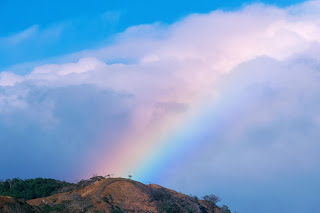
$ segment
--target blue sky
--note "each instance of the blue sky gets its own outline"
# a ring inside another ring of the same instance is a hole
[[[150,24],[156,22],[172,23],[191,13],[206,13],[216,9],[233,10],[256,1],[227,1],[205,0],[196,1],[192,0],[178,1],[149,1],[145,0],[131,1],[111,1],[97,0],[93,3],[83,0],[69,0],[67,1],[59,0],[52,2],[37,0],[26,1],[20,0],[13,1],[3,0],[0,3],[0,38],[6,38],[18,35],[19,42],[2,42],[0,49],[0,68],[4,69],[16,64],[42,60],[52,57],[71,53],[87,49],[97,48],[104,44],[108,43],[114,34],[121,32],[131,26],[143,24]],[[265,0],[260,2],[272,4],[284,7],[302,1],[294,0],[285,0],[279,1]]]
[[[320,105],[320,1],[258,1],[166,1],[74,1],[18,1],[0,0],[0,163],[0,179],[17,177],[24,178],[47,177],[70,181],[88,178],[93,174],[113,174],[127,176],[129,172],[138,181],[157,183],[185,193],[200,196],[212,193],[222,197],[222,203],[239,213],[296,212],[315,212],[319,203],[316,196],[319,191],[320,163],[319,151]]]

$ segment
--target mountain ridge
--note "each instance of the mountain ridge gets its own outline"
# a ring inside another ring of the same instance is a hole
[[[158,213],[168,212],[177,213],[212,213],[222,213],[226,212],[221,208],[210,202],[205,200],[199,200],[195,197],[189,196],[155,184],[151,184],[147,185],[130,179],[122,178],[106,178],[98,179],[93,183],[84,187],[78,188],[67,192],[63,192],[46,197],[33,199],[26,201],[19,200],[15,198],[0,196],[0,212],[22,212],[63,212],[67,213],[72,212],[92,212],[120,213],[124,212],[129,213],[133,212]]]

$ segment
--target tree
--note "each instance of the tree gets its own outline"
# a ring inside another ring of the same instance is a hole
[[[216,206],[216,204],[220,201],[222,200],[217,196],[212,194],[210,195],[205,195],[203,198],[204,200],[208,202],[214,204],[212,205]]]
[[[13,181],[10,179],[9,179],[5,182],[8,182],[9,186],[9,189],[11,189],[13,184]]]
[[[222,209],[222,213],[231,213],[230,209],[225,205],[224,205],[220,208]]]
[[[129,179],[133,178],[132,177],[132,175],[128,175]]]
[[[9,179],[4,182],[0,182],[0,195],[6,196],[10,196],[26,200],[28,200],[41,197],[45,197],[53,194],[56,193],[63,188],[67,186],[72,186],[73,184],[68,183],[51,179],[45,179],[41,178],[22,180],[18,178],[12,178],[14,179]]]
[[[95,182],[98,181],[105,179],[106,178],[102,176],[98,176],[96,175],[92,177],[89,179]]]

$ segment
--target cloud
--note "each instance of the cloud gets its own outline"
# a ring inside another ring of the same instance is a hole
[[[35,67],[30,73],[19,75],[7,71],[0,74],[0,132],[10,129],[5,135],[5,141],[0,143],[12,151],[31,146],[38,154],[33,156],[30,165],[42,158],[44,152],[50,156],[50,168],[42,165],[39,173],[27,173],[31,176],[35,174],[53,174],[52,170],[62,176],[69,170],[72,178],[80,173],[90,177],[91,173],[109,170],[120,172],[116,165],[124,166],[140,158],[148,162],[158,155],[162,165],[152,164],[152,174],[144,171],[135,175],[147,179],[171,176],[169,180],[161,182],[176,188],[183,184],[183,191],[209,193],[217,183],[208,188],[208,181],[215,180],[219,183],[249,183],[245,181],[269,183],[291,175],[297,177],[314,176],[318,173],[320,160],[316,152],[319,148],[319,91],[320,1],[312,1],[282,9],[261,4],[254,4],[232,12],[216,11],[206,14],[194,14],[170,25],[159,23],[131,27],[116,37],[113,44],[97,50],[87,50],[60,58],[64,63],[48,64]],[[173,131],[176,139],[170,141],[154,139],[153,135],[167,135]],[[62,160],[49,150],[61,151],[65,165],[60,167]],[[18,162],[12,162],[2,166],[2,170],[9,169]],[[116,156],[125,163],[120,164],[111,156]],[[12,175],[20,176],[19,171],[10,171]],[[166,150],[160,154],[161,147]],[[231,195],[225,197],[232,200]]]
[[[6,37],[0,37],[0,40],[1,48],[11,48],[19,46],[29,42],[35,43],[35,42],[43,44],[44,43],[51,42],[56,39],[60,36],[62,32],[64,27],[65,27],[63,23],[58,25],[54,25],[46,28],[42,28],[38,25],[34,25],[20,32],[10,35]]]
[[[22,81],[23,77],[15,74],[11,72],[1,72],[0,75],[0,86],[12,86],[16,84],[18,82]]]
[[[8,42],[9,44],[14,45],[18,44],[31,37],[35,35],[39,31],[39,27],[38,25],[34,25],[23,31],[13,35],[5,38],[1,38],[2,42],[4,43]]]
[[[6,171],[5,178],[18,176],[22,178],[36,177],[38,176],[72,180],[75,180],[82,176],[84,170],[91,172],[86,169],[95,164],[108,148],[108,144],[112,147],[112,141],[116,140],[116,134],[120,134],[119,129],[124,129],[130,121],[130,107],[131,98],[124,94],[119,94],[88,85],[62,86],[56,87],[31,85],[27,82],[13,88],[2,88],[0,102],[0,125],[1,135],[2,159],[12,159],[6,163],[0,164],[1,171]],[[100,147],[101,152],[95,148]]]

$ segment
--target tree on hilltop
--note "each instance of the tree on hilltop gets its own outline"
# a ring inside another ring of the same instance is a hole
[[[217,196],[212,194],[210,195],[205,195],[203,198],[204,200],[210,203],[214,204],[215,207],[216,205],[220,200],[221,202],[221,199]]]

